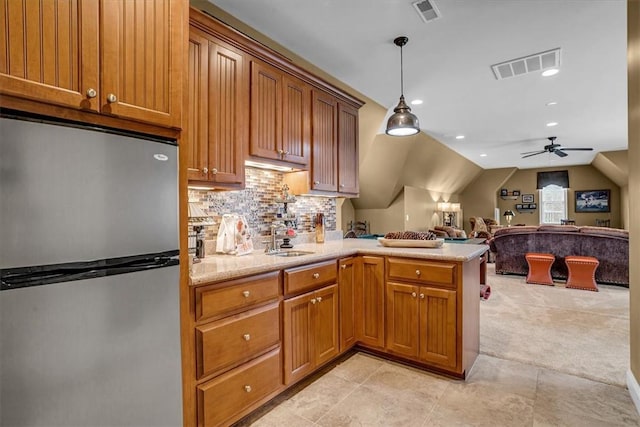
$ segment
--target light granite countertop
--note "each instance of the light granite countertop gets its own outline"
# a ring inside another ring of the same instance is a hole
[[[312,243],[296,244],[293,250],[309,251],[314,253],[296,257],[283,257],[265,254],[262,250],[256,250],[250,254],[241,256],[225,255],[208,255],[199,263],[193,264],[190,274],[190,285],[198,285],[204,283],[225,280],[312,263],[324,260],[334,259],[358,254],[386,256],[394,256],[449,261],[467,261],[480,256],[489,249],[487,245],[478,244],[445,243],[439,248],[394,248],[382,246],[376,239],[345,239],[330,241],[320,244]]]

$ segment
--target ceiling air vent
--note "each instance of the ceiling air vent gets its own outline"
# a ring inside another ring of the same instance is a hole
[[[436,6],[433,0],[420,0],[412,3],[413,7],[415,8],[419,15],[422,20],[426,23],[433,20],[438,19],[441,15]]]
[[[496,79],[498,80],[544,70],[550,68],[558,68],[560,65],[560,48],[555,49],[515,59],[492,65],[491,68]]]

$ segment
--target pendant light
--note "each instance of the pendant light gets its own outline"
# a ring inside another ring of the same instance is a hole
[[[401,36],[394,39],[394,44],[400,47],[401,71],[401,96],[398,104],[394,109],[394,113],[388,120],[386,131],[386,134],[393,136],[406,136],[413,135],[419,132],[420,130],[418,118],[412,113],[410,108],[405,102],[403,91],[403,64],[402,47],[408,42],[408,38],[404,36]]]

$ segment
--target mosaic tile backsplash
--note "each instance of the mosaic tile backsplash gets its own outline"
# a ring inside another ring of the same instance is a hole
[[[244,215],[254,235],[268,235],[270,231],[270,226],[273,221],[277,221],[277,214],[282,212],[285,204],[276,202],[277,197],[282,199],[283,173],[275,171],[246,167],[245,172],[246,185],[244,190],[234,191],[212,191],[189,189],[189,201],[199,203],[200,207],[219,224],[221,216],[228,213],[236,213]],[[299,234],[314,231],[312,219],[315,213],[322,212],[325,216],[325,231],[336,230],[336,198],[296,196],[296,202],[287,204],[287,212],[296,216],[296,225],[295,229]],[[215,239],[217,235],[217,225],[207,227],[206,234],[206,240]]]

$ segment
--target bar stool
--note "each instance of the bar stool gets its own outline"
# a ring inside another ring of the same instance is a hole
[[[599,263],[596,257],[580,256],[568,256],[564,258],[568,269],[568,277],[566,285],[567,288],[571,288],[594,291],[598,292],[598,288],[595,279],[595,273]]]
[[[545,253],[527,253],[525,256],[529,267],[527,276],[526,283],[535,284],[548,285],[553,286],[554,284],[551,275],[551,267],[556,258],[553,254]]]

